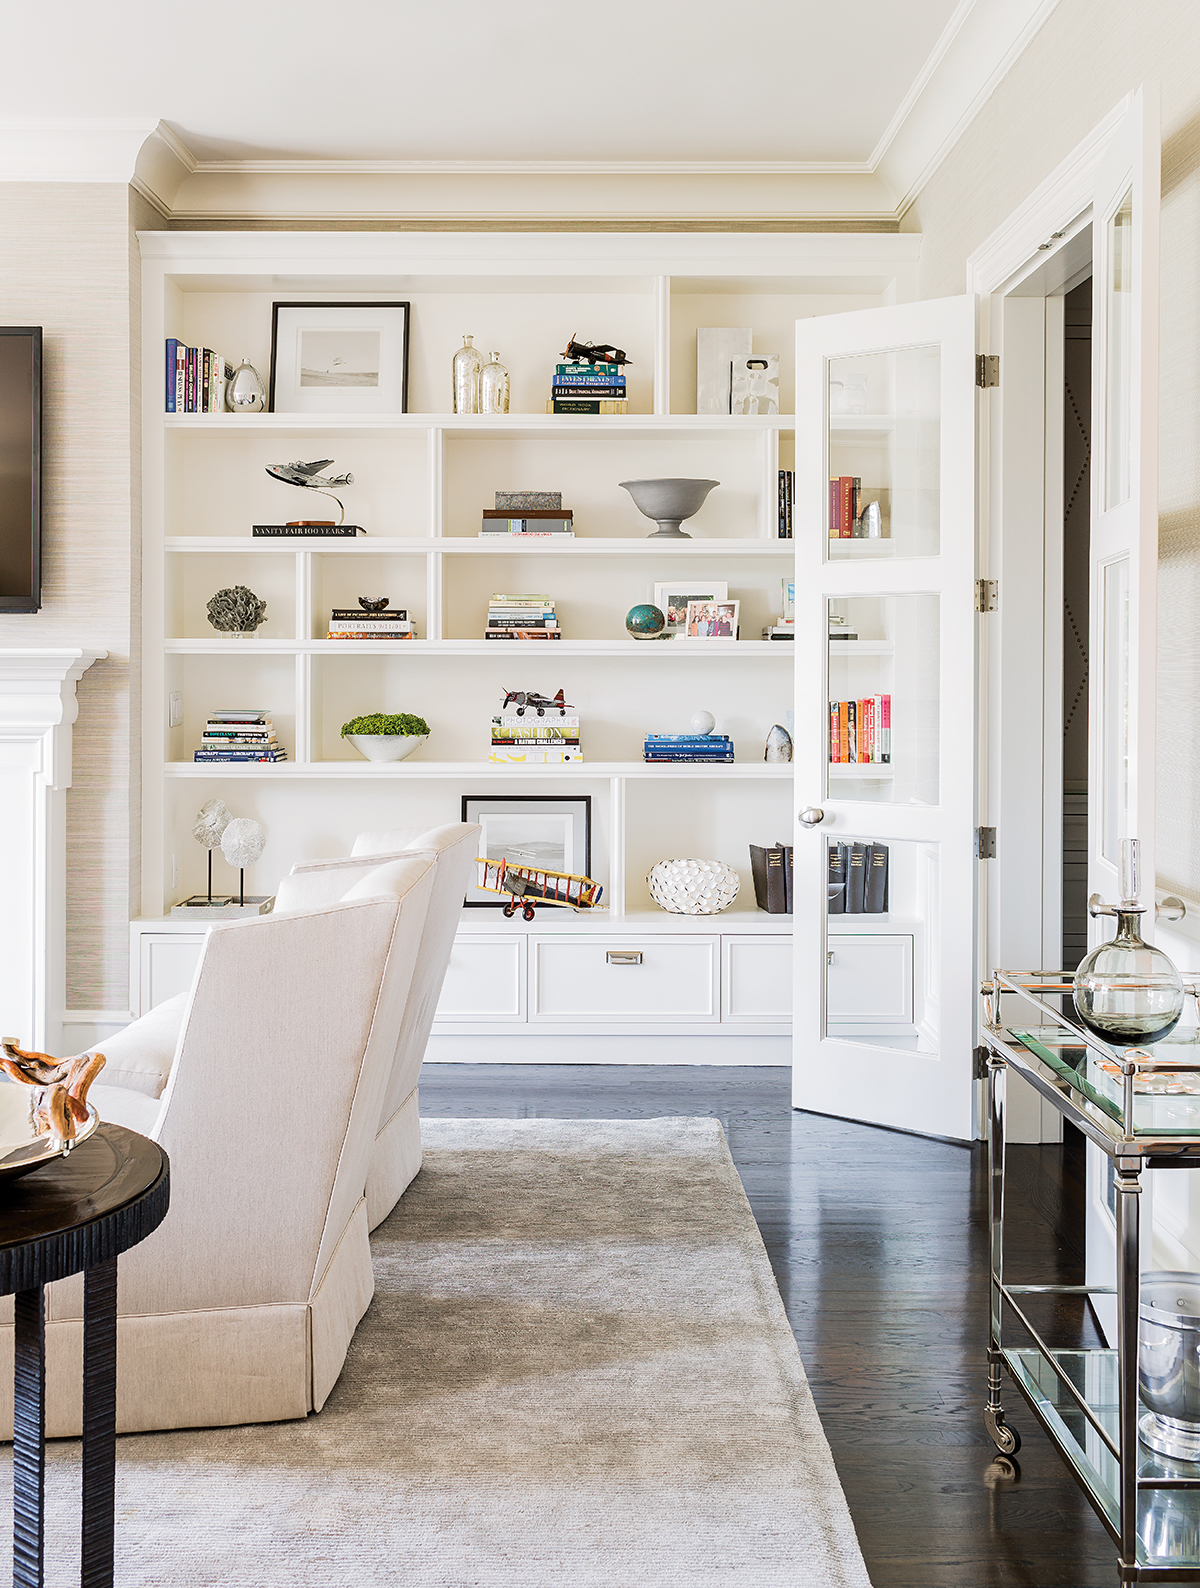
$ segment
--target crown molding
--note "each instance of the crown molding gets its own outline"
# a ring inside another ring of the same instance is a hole
[[[129,183],[142,145],[157,130],[154,121],[135,119],[94,120],[41,118],[34,120],[0,119],[0,182],[32,182]]]
[[[280,160],[255,160],[193,161],[192,170],[197,174],[354,177],[401,176],[493,177],[498,176],[601,176],[630,177],[653,176],[714,177],[747,176],[872,175],[874,168],[869,162],[733,161],[446,160],[352,160],[288,159]]]

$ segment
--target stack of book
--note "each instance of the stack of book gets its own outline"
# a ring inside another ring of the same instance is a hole
[[[834,764],[858,763],[875,764],[891,764],[891,750],[890,695],[878,695],[857,700],[830,702],[830,761]]]
[[[644,761],[652,762],[734,762],[734,744],[728,736],[712,734],[647,734],[644,743]]]
[[[778,538],[793,539],[793,515],[795,495],[795,470],[778,470]]]
[[[789,622],[782,619],[779,623],[762,628],[762,639],[772,641],[779,640],[783,641],[795,639],[795,626],[794,621]]]
[[[201,748],[194,753],[194,762],[281,762],[287,760],[287,753],[278,743],[271,718],[264,710],[253,708],[233,708],[212,711],[204,729]]]
[[[166,367],[165,410],[169,413],[219,413],[225,410],[225,382],[232,372],[222,357],[206,348],[188,347],[177,339],[169,338],[166,342]]]
[[[584,761],[579,736],[579,716],[575,711],[546,707],[542,716],[519,715],[503,712],[492,719],[491,762],[511,764],[559,764]]]
[[[829,537],[836,539],[856,538],[855,527],[859,520],[860,512],[861,477],[840,476],[829,478]]]
[[[407,609],[400,608],[369,612],[359,609],[335,609],[331,611],[327,634],[327,639],[352,640],[376,640],[411,639],[415,637]]]
[[[560,640],[561,635],[552,599],[548,595],[494,593],[489,602],[487,622],[484,638],[488,640]]]
[[[623,366],[613,363],[581,363],[559,363],[555,369],[551,396],[547,401],[546,412],[552,414],[577,414],[592,415],[629,413],[625,377],[622,372]]]
[[[887,913],[888,909],[889,850],[885,843],[831,843],[828,850],[829,914]]]
[[[756,901],[758,908],[769,913],[791,915],[793,906],[793,846],[778,843],[770,847],[753,845],[749,846]]]
[[[574,537],[572,510],[558,509],[484,509],[480,538],[494,536],[548,539],[560,540]]]

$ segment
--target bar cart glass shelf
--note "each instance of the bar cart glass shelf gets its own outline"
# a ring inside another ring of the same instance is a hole
[[[1149,1168],[1200,1168],[1200,1028],[1182,1025],[1153,1047],[1110,1047],[1078,1023],[1071,998],[1072,978],[1060,972],[996,973],[984,987],[989,1151],[991,1286],[988,1399],[984,1423],[1001,1453],[1011,1455],[1020,1447],[1019,1434],[1007,1423],[1001,1400],[1001,1367],[1007,1367],[1024,1400],[1067,1462],[1117,1547],[1120,1582],[1200,1582],[1200,1464],[1157,1455],[1138,1439],[1138,1420],[1143,1410],[1138,1388],[1140,1176]],[[1009,1284],[1004,1275],[1005,1082],[1010,1066],[1110,1158],[1116,1187],[1118,1344],[1115,1349],[1059,1349],[1045,1338],[1026,1310],[1032,1295],[1113,1294],[1113,1287]],[[1004,1334],[1014,1320],[1021,1325],[1020,1345],[1005,1344]],[[1186,990],[1195,996],[1198,988],[1188,977]]]

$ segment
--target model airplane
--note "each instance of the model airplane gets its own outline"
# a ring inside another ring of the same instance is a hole
[[[564,712],[573,708],[565,701],[564,692],[561,688],[554,697],[550,698],[535,692],[507,692],[501,709],[503,711],[511,704],[515,704],[517,716],[523,716],[527,710],[535,711],[538,716],[543,716],[546,710],[556,710]]]
[[[332,463],[333,459],[328,458],[307,463],[298,461],[266,466],[267,475],[281,482],[300,488],[314,489],[328,496],[337,503],[340,510],[339,524],[344,521],[345,512],[343,502],[328,488],[345,486],[353,483],[353,475],[349,472],[336,476],[322,477],[318,472]],[[330,521],[307,520],[302,522],[314,523],[334,523]]]
[[[600,884],[585,876],[544,870],[529,866],[515,866],[502,858],[497,861],[476,857],[480,870],[477,886],[482,890],[508,895],[509,899],[503,910],[504,917],[511,919],[520,910],[527,922],[535,919],[535,905],[539,904],[581,909],[598,908],[603,889]]]
[[[590,364],[603,363],[612,363],[622,366],[633,361],[628,359],[624,351],[611,344],[589,344],[577,341],[573,335],[561,356],[566,361],[583,361]]]

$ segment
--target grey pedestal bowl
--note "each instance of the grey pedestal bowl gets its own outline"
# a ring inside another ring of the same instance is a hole
[[[705,479],[668,478],[662,479],[619,482],[630,494],[635,504],[643,514],[657,522],[659,527],[649,538],[693,538],[680,528],[681,521],[694,515],[701,507],[710,491],[721,482]]]

